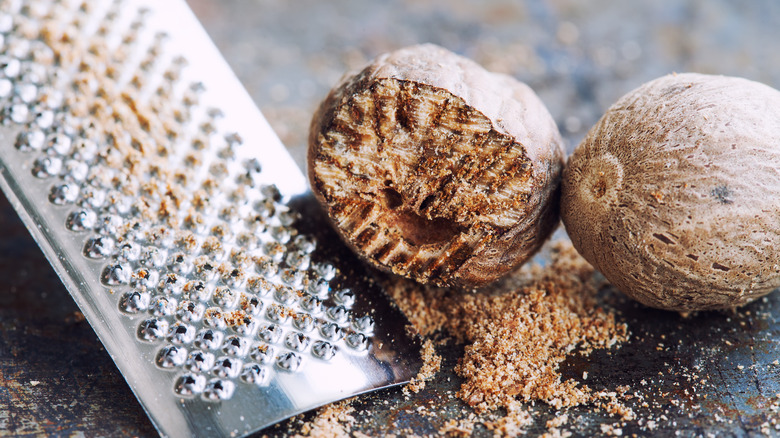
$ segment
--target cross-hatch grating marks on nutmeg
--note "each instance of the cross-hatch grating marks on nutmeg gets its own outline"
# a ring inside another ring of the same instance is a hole
[[[309,175],[312,188],[344,240],[374,266],[429,284],[475,286],[495,281],[525,261],[539,248],[557,224],[559,176],[563,165],[562,141],[552,117],[530,88],[508,76],[490,73],[472,61],[431,44],[408,47],[379,57],[357,74],[337,85],[323,102],[312,120],[308,153]]]

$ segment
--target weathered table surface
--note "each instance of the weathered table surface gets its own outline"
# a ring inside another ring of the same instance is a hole
[[[727,1],[643,2],[509,1],[366,1],[362,0],[245,1],[189,0],[196,13],[298,161],[302,165],[308,120],[316,105],[339,76],[381,52],[416,42],[435,42],[528,82],[547,104],[572,148],[612,101],[640,83],[671,71],[695,71],[745,76],[780,88],[780,58],[774,46],[780,37],[780,4],[768,0],[739,4]],[[735,313],[706,313],[687,319],[671,313],[650,310],[622,299],[617,305],[633,336],[619,351],[597,352],[586,360],[573,359],[564,366],[564,376],[579,378],[588,370],[588,383],[594,388],[624,384],[643,388],[649,407],[635,407],[639,417],[666,415],[654,433],[665,437],[678,430],[684,435],[753,436],[775,431],[762,425],[778,418],[777,407],[780,386],[780,328],[780,295],[776,293]],[[0,436],[155,436],[154,429],[96,337],[6,200],[0,197]],[[451,396],[460,383],[452,369],[463,348],[452,346],[444,348],[444,367],[427,389],[407,399],[398,389],[383,390],[356,400],[358,422],[353,428],[372,435],[388,434],[399,428],[410,428],[419,434],[434,434],[448,417],[463,416],[465,406]],[[574,432],[586,436],[601,433],[600,425],[617,421],[586,409],[570,411]],[[542,431],[553,410],[537,404],[531,434]],[[444,402],[446,415],[429,418],[415,409]],[[631,421],[623,429],[624,435],[649,433]],[[283,425],[264,432],[282,436],[289,429]],[[487,431],[477,428],[474,434],[485,435]]]

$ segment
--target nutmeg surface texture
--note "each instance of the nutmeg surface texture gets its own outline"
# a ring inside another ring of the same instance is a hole
[[[560,178],[564,155],[558,127],[541,101],[528,86],[506,75],[491,73],[472,61],[432,44],[414,46],[383,55],[358,73],[344,78],[325,99],[312,119],[307,160],[310,185],[341,237],[363,258],[375,266],[426,283],[475,287],[490,283],[518,267],[532,255],[556,227],[559,219]]]
[[[739,78],[688,73],[661,77],[628,93],[610,108],[573,153],[564,172],[561,208],[563,221],[576,249],[621,291],[649,306],[683,312],[737,307],[780,287],[780,92],[768,86]]]

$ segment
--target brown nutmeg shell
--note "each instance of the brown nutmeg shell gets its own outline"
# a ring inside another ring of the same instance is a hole
[[[365,259],[380,268],[423,282],[441,285],[480,286],[502,277],[528,259],[542,244],[558,223],[559,182],[563,161],[562,140],[552,117],[530,88],[508,76],[489,73],[474,62],[433,45],[419,45],[381,56],[356,75],[345,78],[327,97],[314,116],[309,137],[308,174],[313,191],[343,239]]]
[[[624,96],[610,108],[570,157],[563,179],[562,218],[576,249],[621,291],[649,306],[682,312],[737,307],[780,287],[780,92],[760,83],[738,78],[692,74],[669,75],[650,82]]]

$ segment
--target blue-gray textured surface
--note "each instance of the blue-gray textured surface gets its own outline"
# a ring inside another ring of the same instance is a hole
[[[780,40],[780,3],[770,1],[582,2],[571,0],[537,1],[350,1],[189,0],[196,13],[300,165],[303,165],[309,119],[316,105],[343,72],[357,67],[381,52],[420,42],[433,42],[474,59],[490,69],[510,74],[530,84],[550,109],[572,149],[613,101],[640,83],[670,72],[694,71],[742,76],[780,88],[780,57],[774,44]],[[780,384],[780,325],[780,296],[776,293],[735,313],[705,313],[689,319],[619,300],[617,306],[632,333],[631,341],[615,352],[597,352],[586,360],[571,360],[563,367],[564,376],[578,378],[587,370],[591,387],[629,385],[644,394],[647,407],[635,399],[638,419],[657,419],[655,431],[637,421],[626,422],[622,434],[667,436],[678,430],[683,436],[757,436],[775,432]],[[5,200],[1,200],[0,213],[0,435],[121,436],[154,436],[154,430],[87,324],[77,317],[75,305]],[[406,399],[399,390],[384,391],[358,399],[355,430],[379,436],[408,428],[421,435],[436,433],[448,418],[465,418],[470,410],[452,396],[460,384],[452,369],[463,347],[446,347],[443,370],[423,392]],[[602,412],[583,408],[570,411],[567,429],[584,436],[603,433],[600,425],[620,423]],[[537,404],[531,434],[544,432],[555,411]],[[273,435],[285,435],[298,424],[293,422],[265,431]],[[416,409],[435,406],[440,416],[426,416]],[[478,426],[475,435],[490,434]]]

